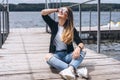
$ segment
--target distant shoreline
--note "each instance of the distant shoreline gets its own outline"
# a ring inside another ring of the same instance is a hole
[[[21,3],[17,4],[9,4],[9,10],[12,11],[42,11],[40,10],[45,9],[45,4],[43,3],[38,3],[40,4],[34,3],[35,4],[29,3]],[[101,11],[120,11],[120,4],[104,4],[106,3],[103,4],[102,2],[101,7]],[[84,11],[97,11],[97,4],[82,4],[81,6],[81,10]],[[50,6],[48,7],[53,8],[54,7],[59,8],[60,6],[60,4],[58,3],[52,3],[48,5]],[[69,6],[77,3],[61,3],[61,6]],[[77,6],[73,7],[72,8],[73,11],[78,11],[79,9],[79,7]],[[0,3],[0,12],[2,10],[2,6]]]
[[[39,11],[9,11],[12,12],[41,12]],[[111,12],[109,11],[100,11],[103,12]],[[120,11],[110,11],[113,12],[120,12]],[[84,12],[91,12],[89,11],[81,11]],[[93,12],[98,12],[96,11],[90,11]],[[75,11],[73,12],[77,12],[79,11]]]

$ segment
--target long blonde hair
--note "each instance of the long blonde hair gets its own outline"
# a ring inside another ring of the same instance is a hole
[[[74,35],[72,34],[74,34],[73,27],[74,23],[73,25],[73,15],[72,10],[68,7],[66,7],[68,11],[67,14],[68,16],[66,17],[68,17],[64,25],[62,26],[64,26],[64,30],[62,34],[62,41],[66,44],[70,44],[73,40]]]

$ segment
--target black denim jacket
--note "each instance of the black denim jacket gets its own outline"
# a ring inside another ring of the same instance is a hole
[[[58,22],[54,21],[52,18],[47,15],[42,15],[42,16],[44,20],[48,25],[51,31],[51,36],[49,49],[49,53],[54,53],[56,50],[56,48],[54,44],[53,43],[53,42],[58,30]],[[76,29],[74,27],[74,41],[78,46],[79,43],[83,43],[83,42],[80,38]],[[73,51],[74,50],[73,46],[73,42],[72,42],[68,45],[67,46],[67,53],[69,53]]]

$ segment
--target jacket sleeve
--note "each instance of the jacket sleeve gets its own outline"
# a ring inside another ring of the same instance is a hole
[[[53,30],[55,27],[56,22],[48,15],[42,15],[43,20],[47,23],[51,30]]]
[[[83,42],[79,36],[79,35],[76,29],[74,27],[74,40],[77,45],[80,43],[84,43]]]

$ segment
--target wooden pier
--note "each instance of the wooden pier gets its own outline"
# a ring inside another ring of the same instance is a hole
[[[104,25],[104,26],[101,26],[100,31],[101,32],[101,40],[120,40],[120,26],[117,27],[116,26],[113,26],[113,27],[109,27],[110,26]],[[94,40],[95,41],[97,40],[97,31],[98,31],[97,26],[94,27],[83,27],[81,28],[81,34],[85,35],[85,36],[83,36],[83,38],[84,40]],[[79,29],[79,27],[77,27],[77,30],[80,31]],[[86,36],[87,35],[87,36]]]
[[[57,71],[52,72],[48,65],[46,63],[44,59],[45,54],[48,53],[49,42],[50,34],[48,34],[46,33],[44,28],[15,28],[17,29],[12,29],[11,28],[10,33],[5,43],[0,50],[0,80],[62,80]],[[120,80],[120,61],[118,61],[114,59],[109,57],[102,54],[99,54],[89,49],[85,49],[87,50],[87,54],[84,61],[82,62],[81,67],[85,65],[88,69],[89,73],[89,79],[87,80]],[[86,79],[78,78],[76,79],[79,80],[84,80]]]

